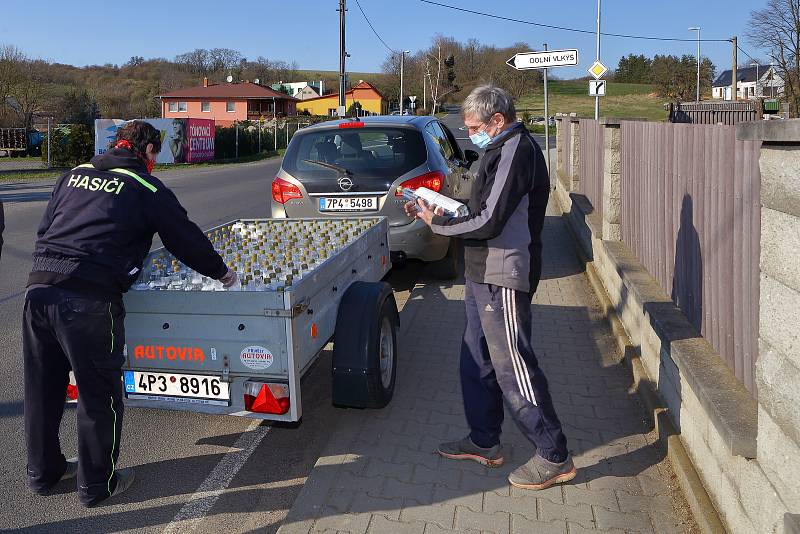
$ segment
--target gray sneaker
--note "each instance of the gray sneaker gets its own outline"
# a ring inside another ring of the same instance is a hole
[[[576,470],[570,454],[564,462],[556,464],[551,462],[536,454],[534,457],[511,473],[508,478],[509,482],[515,487],[533,490],[541,490],[549,487],[555,484],[567,482],[575,478],[576,474]]]
[[[78,458],[71,458],[66,460],[67,464],[66,469],[64,473],[60,479],[61,481],[66,480],[73,478],[77,475],[78,465]]]
[[[439,445],[437,452],[442,456],[449,459],[464,460],[472,460],[489,467],[498,467],[502,465],[504,461],[502,454],[502,448],[500,444],[490,448],[481,448],[474,444],[468,436],[458,441],[450,442],[446,442]]]

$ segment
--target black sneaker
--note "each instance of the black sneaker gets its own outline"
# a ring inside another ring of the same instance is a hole
[[[104,495],[101,497],[95,497],[91,500],[82,496],[81,499],[82,504],[88,508],[90,508],[106,501],[111,498],[119,495],[127,490],[132,484],[135,478],[135,474],[132,468],[123,468],[115,471],[116,485],[110,495]]]
[[[508,478],[509,482],[514,486],[520,488],[534,490],[541,490],[549,487],[555,484],[567,482],[575,478],[576,474],[576,470],[570,454],[564,462],[558,463],[553,463],[536,454],[533,458],[512,472]]]
[[[116,486],[110,497],[116,496],[126,491],[132,484],[135,478],[135,471],[131,468],[116,469]]]
[[[468,436],[461,440],[452,442],[446,442],[439,445],[437,452],[442,456],[449,459],[464,460],[472,460],[489,467],[498,467],[502,465],[504,461],[502,454],[502,448],[500,444],[490,448],[481,448],[474,444]]]

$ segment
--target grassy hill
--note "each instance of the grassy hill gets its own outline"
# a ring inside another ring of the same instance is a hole
[[[663,106],[666,100],[655,95],[653,86],[646,84],[633,84],[609,82],[607,88],[607,96],[601,97],[600,104],[601,115],[612,117],[642,118],[659,121],[668,118]],[[548,83],[550,92],[549,105],[549,114],[574,112],[579,116],[594,116],[594,97],[588,96],[588,82],[580,80],[555,80]],[[544,105],[543,88],[518,100],[517,109],[519,113],[527,111],[533,116],[544,116]]]

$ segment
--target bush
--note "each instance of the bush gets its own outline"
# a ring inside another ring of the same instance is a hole
[[[237,157],[236,140],[236,126],[226,127],[216,126],[215,153],[215,159],[232,159]],[[239,125],[238,138],[238,157],[253,155],[258,153],[258,128]],[[271,132],[264,128],[261,135],[261,147],[262,151],[267,151],[273,148],[274,141]]]
[[[67,124],[51,128],[50,135],[51,165],[55,167],[73,167],[89,161],[94,156],[94,138],[92,128],[82,124]],[[44,162],[48,162],[48,146],[46,137],[42,143],[41,157]]]

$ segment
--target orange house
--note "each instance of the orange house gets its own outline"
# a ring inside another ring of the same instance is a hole
[[[358,84],[345,93],[346,109],[347,111],[353,103],[359,103],[361,110],[360,114],[369,115],[384,115],[388,113],[388,103],[380,92],[372,85],[360,79]],[[297,109],[315,115],[336,116],[340,94],[334,93],[319,97],[302,100],[297,102]]]
[[[162,118],[203,118],[214,119],[218,126],[229,126],[236,122],[248,120],[270,119],[276,116],[280,117],[295,116],[297,99],[267,87],[249,82],[217,84],[209,84],[205,77],[202,86],[186,88],[160,95]]]

